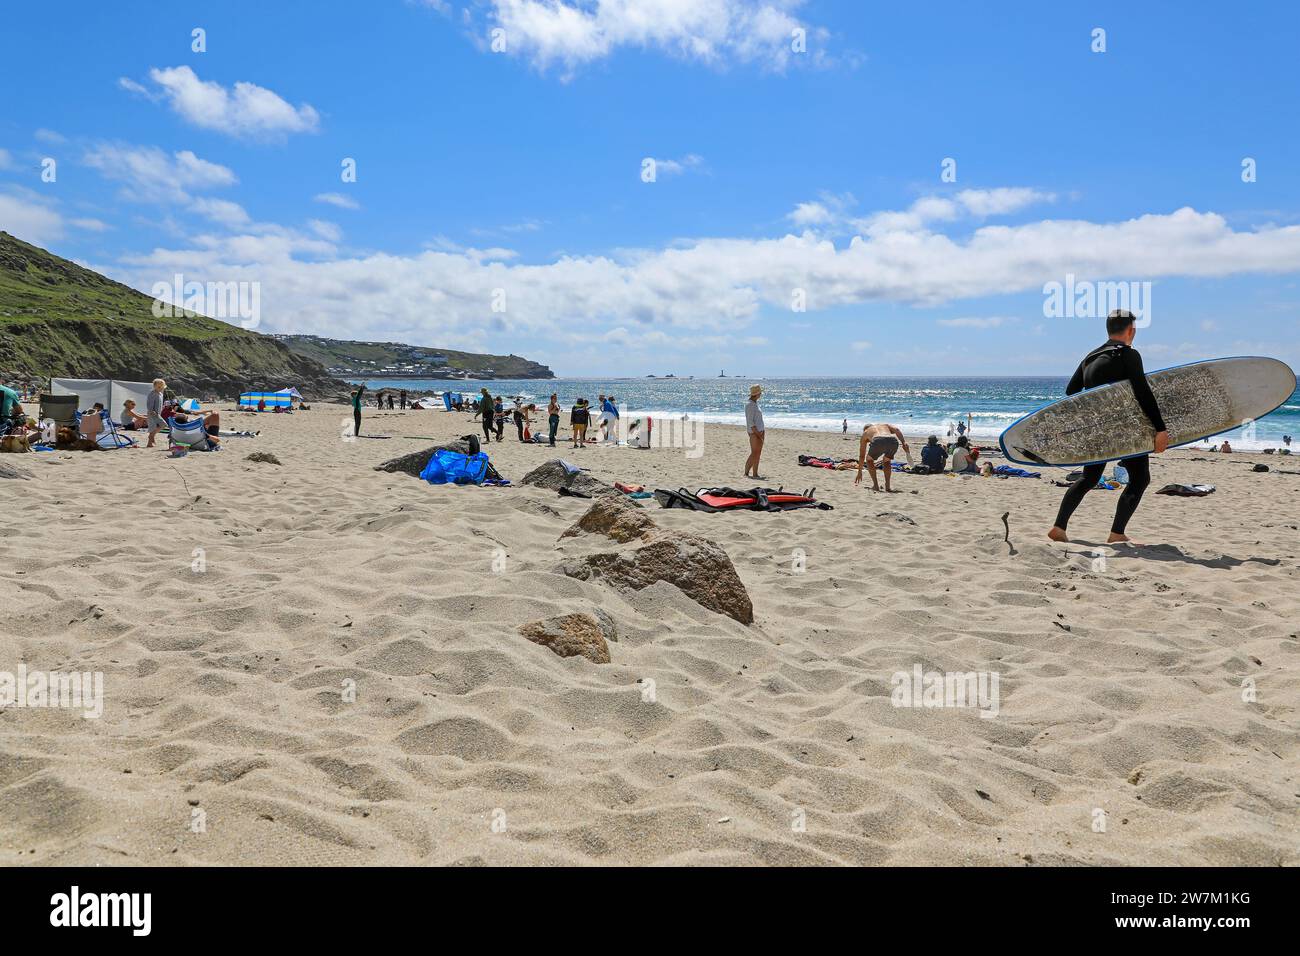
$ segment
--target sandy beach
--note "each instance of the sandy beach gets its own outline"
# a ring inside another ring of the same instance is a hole
[[[601,478],[664,487],[744,486],[742,429],[709,425],[703,452],[519,445],[512,434],[485,449],[514,488],[432,486],[374,465],[478,429],[467,413],[367,411],[361,440],[341,439],[347,409],[323,404],[291,416],[232,412],[223,402],[223,427],[261,429],[259,438],[227,438],[223,452],[171,460],[164,449],[3,456],[32,480],[0,480],[0,670],[103,672],[103,715],[16,705],[0,710],[0,864],[887,864],[940,866],[1078,864],[1299,865],[1300,645],[1300,459],[1176,450],[1153,460],[1153,485],[1129,531],[1148,547],[1102,549],[1116,493],[1093,491],[1073,520],[1070,546],[1044,539],[1062,491],[1047,480],[896,476],[893,496],[853,487],[852,474],[797,466],[796,455],[855,455],[839,434],[770,430],[762,467],[770,485],[815,492],[835,510],[716,515],[645,507],[659,527],[697,533],[723,546],[754,603],[748,627],[661,583],[632,594],[556,572],[566,558],[621,546],[592,534],[561,538],[592,503],[517,483],[530,468],[562,456]],[[608,664],[558,655],[518,633],[530,621],[600,609],[617,627]],[[996,674],[997,707],[895,707],[895,674]],[[1216,484],[1216,494],[1191,500],[1153,494],[1166,482]],[[282,465],[245,461],[250,452],[272,452]]]

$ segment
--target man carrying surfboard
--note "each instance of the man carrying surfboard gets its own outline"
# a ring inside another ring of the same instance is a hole
[[[1113,310],[1107,318],[1108,341],[1085,356],[1066,387],[1066,395],[1073,395],[1083,390],[1122,381],[1130,382],[1137,403],[1150,422],[1154,433],[1154,453],[1163,453],[1168,446],[1169,437],[1155,397],[1147,381],[1139,352],[1131,347],[1136,333],[1135,316],[1127,310]],[[1129,481],[1118,501],[1108,543],[1127,542],[1131,540],[1125,533],[1127,524],[1135,512],[1150,481],[1149,454],[1120,459],[1129,476]],[[1066,529],[1069,519],[1088,492],[1096,487],[1105,469],[1105,462],[1085,466],[1081,477],[1070,486],[1063,497],[1055,523],[1048,533],[1050,540],[1068,542]]]
[[[880,490],[877,478],[877,459],[880,459],[880,466],[884,472],[886,493],[891,492],[892,459],[901,445],[910,458],[910,450],[900,429],[890,424],[876,424],[864,427],[861,438],[855,485],[861,482],[864,462],[868,467],[874,491]]]

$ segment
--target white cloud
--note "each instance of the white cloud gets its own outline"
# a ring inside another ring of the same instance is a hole
[[[0,194],[0,229],[24,241],[38,245],[44,245],[65,235],[63,217],[46,201],[40,199],[28,190],[21,190],[14,194]]]
[[[323,239],[333,243],[339,242],[342,238],[343,233],[341,228],[336,224],[325,220],[315,219],[310,219],[307,224],[309,229],[316,235]]]
[[[77,218],[70,220],[70,224],[79,229],[92,232],[102,232],[110,230],[112,227],[101,220],[93,218]]]
[[[690,170],[703,169],[704,163],[703,157],[695,154],[688,154],[679,160],[669,159],[653,159],[657,175],[680,175]]]
[[[1015,318],[1001,317],[962,317],[958,318],[937,320],[937,324],[944,327],[955,328],[989,329],[998,328],[1006,324],[1015,322]]]
[[[235,174],[227,167],[201,159],[187,149],[170,155],[157,147],[138,147],[119,144],[102,143],[89,148],[83,159],[86,165],[96,169],[107,178],[122,183],[121,196],[132,201],[186,203],[190,201],[190,191],[229,186],[238,182]]]
[[[841,245],[808,232],[763,239],[699,239],[612,255],[566,256],[540,263],[523,262],[512,250],[467,248],[437,239],[422,253],[408,256],[381,254],[336,259],[331,241],[287,230],[277,234],[206,237],[185,249],[158,249],[146,257],[126,262],[122,277],[142,289],[178,268],[189,276],[260,280],[266,314],[275,316],[272,328],[362,339],[380,337],[397,329],[435,337],[450,327],[462,332],[516,330],[544,333],[558,341],[589,335],[593,325],[680,337],[701,332],[734,337],[736,328],[755,318],[761,308],[787,309],[791,289],[804,288],[819,310],[877,301],[933,305],[993,295],[1041,292],[1043,284],[1073,273],[1078,279],[1121,277],[1147,281],[1169,276],[1214,277],[1243,274],[1300,272],[1300,225],[1235,232],[1220,215],[1187,208],[1120,221],[1045,220],[1010,226],[985,226],[959,238],[909,223],[892,230],[880,228]],[[497,289],[504,292],[505,313],[490,312]]]
[[[866,351],[872,348],[872,342],[864,340],[859,340],[851,343],[850,347],[853,351],[858,352]]]
[[[45,128],[40,128],[35,131],[34,135],[37,140],[44,143],[55,145],[66,143],[66,137],[56,131]]]
[[[802,56],[818,65],[831,62],[824,49],[829,35],[825,29],[801,23],[790,11],[803,4],[800,0],[577,0],[490,0],[489,29],[501,29],[506,54],[525,57],[541,70],[562,63],[570,73],[580,65],[608,57],[621,47],[651,49],[716,66],[752,62],[780,71]],[[806,35],[805,54],[794,53],[793,33],[802,28]]]
[[[795,208],[787,217],[794,224],[800,226],[808,226],[827,225],[833,221],[833,214],[823,203],[810,201],[797,204]]]
[[[8,171],[16,169],[17,165],[8,150],[0,148],[0,171]]]
[[[1219,330],[1219,325],[1211,320],[1203,320],[1200,324],[1200,328],[1205,332],[1214,332]]]
[[[279,137],[290,133],[316,132],[319,127],[319,113],[307,103],[295,107],[273,91],[249,82],[236,82],[230,90],[216,82],[201,80],[189,66],[150,69],[149,78],[158,87],[154,92],[127,78],[120,79],[122,87],[155,99],[164,98],[176,113],[193,125],[238,137]]]
[[[984,217],[1005,215],[1035,204],[1055,202],[1055,194],[1025,187],[986,189],[978,190],[969,189],[958,192],[955,197],[973,216]]]
[[[951,196],[925,196],[918,199],[906,210],[892,210],[856,217],[849,212],[857,202],[851,194],[836,195],[824,193],[815,201],[800,203],[785,217],[794,224],[834,235],[857,233],[869,235],[922,231],[932,223],[950,222],[966,217],[981,219],[1010,214],[1033,204],[1054,202],[1055,194],[1028,187],[1011,187],[986,190],[966,189]]]
[[[251,225],[252,221],[246,210],[239,204],[232,201],[215,198],[206,197],[195,199],[190,205],[190,210],[216,223],[231,229],[245,228]]]
[[[342,209],[355,210],[360,209],[360,204],[355,200],[341,193],[333,192],[317,194],[314,198],[315,202],[332,205]]]

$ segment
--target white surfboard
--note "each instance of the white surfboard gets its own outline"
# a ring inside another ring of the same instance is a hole
[[[1136,401],[1131,384],[1125,381],[1086,390],[1048,405],[1016,421],[999,436],[1002,449],[1009,461],[1032,465],[1074,466],[1104,462],[1154,451],[1154,429]],[[1171,447],[1194,442],[1257,420],[1285,403],[1297,388],[1296,375],[1286,363],[1266,357],[1230,357],[1189,364],[1148,373],[1147,378],[1169,433]]]

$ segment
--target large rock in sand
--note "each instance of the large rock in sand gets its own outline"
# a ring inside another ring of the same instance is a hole
[[[532,642],[546,647],[561,657],[582,656],[596,664],[609,663],[610,659],[607,639],[616,640],[612,619],[602,613],[601,619],[585,613],[576,613],[524,624],[518,628],[519,633]]]
[[[469,455],[469,445],[460,439],[446,444],[433,446],[420,451],[411,453],[387,461],[379,465],[375,466],[375,470],[392,473],[399,472],[408,474],[418,478],[428,464],[434,453],[440,450],[448,450]]]
[[[597,479],[583,471],[570,472],[561,459],[553,459],[544,463],[523,476],[521,483],[560,492],[572,492],[585,497],[595,497],[621,494],[611,485]]]
[[[639,505],[633,504],[631,499],[619,497],[604,497],[598,499],[576,523],[562,533],[561,537],[572,537],[584,532],[603,535],[621,543],[648,538],[658,527]]]
[[[728,616],[745,625],[753,623],[752,602],[725,550],[715,542],[690,533],[675,531],[659,531],[643,544],[631,550],[593,554],[566,562],[558,569],[565,575],[583,580],[603,579],[616,588],[625,591],[638,591],[660,581],[672,584],[703,607]]]

